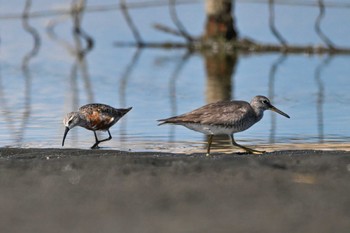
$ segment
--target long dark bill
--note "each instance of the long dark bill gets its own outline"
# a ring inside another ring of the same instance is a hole
[[[68,131],[71,130],[67,127],[66,126],[65,130],[62,143],[62,146],[64,146],[65,139],[67,134],[68,134]]]
[[[280,114],[288,118],[290,118],[290,116],[280,110],[275,107],[271,105],[271,106],[270,110]]]

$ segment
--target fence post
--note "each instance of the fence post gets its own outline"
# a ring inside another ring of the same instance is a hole
[[[226,40],[237,40],[237,34],[236,30],[234,26],[234,19],[232,16],[233,1],[229,0],[205,0],[205,9],[207,17],[204,38],[207,39],[215,39],[222,38]]]

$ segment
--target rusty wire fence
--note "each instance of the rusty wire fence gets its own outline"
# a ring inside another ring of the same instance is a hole
[[[73,24],[73,33],[77,41],[76,42],[81,44],[78,40],[84,41],[84,44],[77,49],[67,43],[63,44],[67,50],[80,56],[90,51],[94,46],[94,39],[81,27],[84,13],[111,11],[121,11],[126,23],[132,33],[133,37],[128,41],[119,41],[114,44],[118,46],[157,47],[185,47],[195,51],[221,46],[223,52],[236,52],[238,49],[246,52],[263,52],[304,53],[350,53],[350,46],[339,46],[333,42],[332,36],[322,29],[322,24],[327,15],[327,9],[350,9],[350,3],[319,0],[301,0],[297,1],[279,0],[237,0],[232,2],[233,5],[242,4],[258,4],[268,8],[268,29],[276,39],[277,43],[265,43],[257,41],[255,38],[238,38],[237,40],[225,42],[224,44],[212,40],[206,41],[202,35],[193,35],[186,28],[186,23],[182,21],[177,11],[177,7],[181,5],[196,4],[205,4],[206,0],[164,0],[134,1],[120,0],[113,4],[89,5],[89,2],[85,0],[73,0],[69,7],[58,9],[36,10],[31,8],[32,0],[26,0],[24,4],[22,13],[7,12],[0,15],[0,21],[11,20],[22,20],[24,30],[31,34],[34,40],[34,50],[37,54],[40,42],[40,36],[36,29],[30,25],[30,19],[41,17],[52,17],[46,29],[51,39],[57,40],[59,36],[55,35],[54,29],[58,24],[62,23],[62,16],[70,18]],[[314,31],[323,43],[321,44],[295,45],[288,42],[288,38],[281,33],[277,25],[276,10],[276,6],[299,7],[310,7],[318,10],[318,14],[314,21]],[[164,25],[160,22],[153,25],[154,28],[168,34],[182,38],[177,42],[151,42],[144,39],[141,31],[129,12],[135,9],[153,8],[151,7],[163,7],[164,11],[167,11],[174,25]],[[232,10],[233,17],[235,17],[235,10]]]

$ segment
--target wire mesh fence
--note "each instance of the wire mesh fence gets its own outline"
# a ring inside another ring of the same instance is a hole
[[[186,27],[186,22],[183,22],[177,11],[178,6],[185,6],[191,4],[198,4],[198,9],[202,10],[199,5],[209,4],[210,0],[192,0],[188,1],[178,0],[131,1],[121,0],[118,3],[94,5],[85,0],[77,0],[71,1],[70,7],[55,9],[35,10],[30,7],[32,1],[28,0],[24,3],[23,12],[2,12],[0,15],[0,21],[13,20],[23,20],[29,26],[30,19],[41,17],[49,17],[50,21],[47,26],[47,31],[52,37],[55,27],[61,23],[61,17],[70,17],[73,24],[73,31],[78,37],[86,42],[86,47],[76,53],[84,53],[92,49],[95,40],[82,28],[83,13],[88,13],[110,11],[120,11],[133,36],[129,41],[119,41],[114,44],[120,46],[159,47],[185,47],[194,51],[198,51],[217,48],[224,52],[236,52],[238,49],[246,52],[265,52],[302,53],[350,53],[350,47],[346,46],[338,46],[333,40],[332,36],[322,28],[322,24],[325,20],[327,15],[327,9],[346,9],[350,8],[350,4],[346,2],[341,2],[318,0],[283,1],[281,0],[266,0],[232,1],[220,0],[232,4],[233,9],[231,12],[235,23],[240,20],[236,15],[234,6],[238,4],[258,4],[262,7],[268,8],[268,29],[275,38],[278,43],[263,43],[254,38],[235,37],[234,40],[223,41],[219,40],[207,40],[204,35],[193,35]],[[315,16],[313,30],[322,42],[321,44],[296,45],[289,42],[289,38],[281,33],[281,28],[277,27],[278,21],[276,15],[278,6],[291,7],[310,7],[318,11],[317,18]],[[154,28],[165,33],[183,38],[177,42],[153,42],[145,40],[141,32],[130,11],[137,9],[155,8],[161,6],[163,11],[167,11],[172,21],[174,26],[165,25],[160,22],[153,25]],[[33,35],[34,41],[37,41],[39,34],[35,32],[35,28],[31,27],[30,34]],[[214,1],[215,6],[220,1]],[[342,23],[340,19],[338,24]],[[239,31],[236,29],[239,36]]]

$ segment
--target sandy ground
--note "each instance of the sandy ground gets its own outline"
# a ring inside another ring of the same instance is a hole
[[[211,232],[289,232],[346,233],[350,232],[350,152],[340,151],[324,151],[300,150],[272,152],[261,156],[236,154],[229,155],[219,154],[208,158],[201,154],[133,153],[103,150],[52,149],[19,149],[1,148],[0,153],[0,199],[1,213],[0,220],[1,232],[74,232],[83,233],[109,232],[134,233]]]

